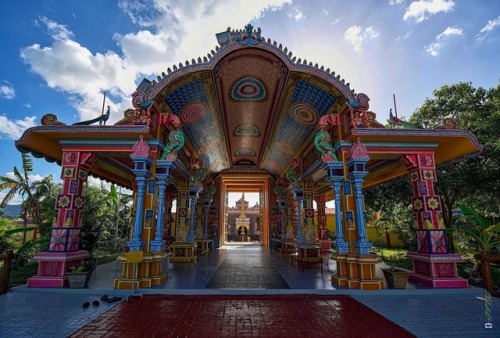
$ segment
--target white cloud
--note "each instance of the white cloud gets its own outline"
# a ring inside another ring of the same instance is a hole
[[[12,86],[8,85],[1,85],[0,88],[0,98],[11,99],[12,99],[15,97],[16,93],[15,89]]]
[[[152,77],[163,72],[175,62],[199,58],[199,50],[209,52],[216,45],[215,32],[224,31],[230,24],[241,30],[251,20],[261,17],[266,10],[278,11],[285,5],[290,5],[293,0],[263,0],[247,1],[199,0],[195,5],[190,1],[179,1],[151,0],[140,2],[128,0],[120,0],[119,6],[142,30],[121,35],[117,34],[113,37],[121,51],[121,55],[111,51],[104,53],[94,53],[76,41],[73,34],[67,27],[42,16],[35,24],[44,24],[54,40],[50,45],[43,47],[36,43],[21,49],[21,56],[25,63],[29,64],[32,71],[41,76],[50,87],[69,94],[71,104],[78,111],[80,120],[92,119],[100,114],[102,105],[102,92],[106,90],[113,95],[113,101],[109,100],[112,112],[108,125],[122,118],[122,111],[131,107],[130,97],[142,77]],[[301,20],[304,16],[298,9],[294,15],[295,20]]]
[[[431,16],[437,14],[441,12],[447,12],[452,10],[455,4],[452,0],[419,0],[411,3],[406,10],[403,19],[405,20],[414,19],[418,22],[423,22]]]
[[[288,14],[288,15],[290,18],[294,18],[296,22],[298,22],[304,18],[306,18],[305,17],[301,11],[296,6],[292,6],[290,11]]]
[[[330,25],[334,25],[340,22],[343,18],[344,17],[338,17],[340,18],[336,18],[330,22]]]
[[[4,115],[0,115],[0,138],[5,138],[15,140],[19,139],[24,131],[29,128],[36,126],[35,120],[36,116],[26,117],[22,120],[10,120]]]
[[[475,39],[478,41],[483,40],[487,34],[497,27],[500,26],[500,17],[499,15],[496,19],[490,20],[488,22],[479,32],[476,36]]]
[[[58,24],[57,22],[50,20],[47,17],[43,16],[38,18],[40,19],[39,20],[46,25],[50,35],[55,39],[58,40],[65,40],[69,39],[73,37],[73,33],[69,30],[67,28],[65,25]]]
[[[397,5],[403,5],[405,1],[406,0],[388,0],[388,4],[392,6]]]
[[[358,51],[362,51],[362,45],[363,41],[377,37],[380,34],[374,30],[372,26],[370,26],[363,30],[360,26],[355,25],[348,28],[343,35],[345,40],[349,42],[354,46],[354,50]]]
[[[449,26],[441,33],[436,37],[435,41],[428,46],[425,47],[426,50],[430,55],[435,56],[439,55],[440,50],[445,42],[447,38],[447,37],[455,35],[461,35],[463,34],[463,30],[459,28]]]

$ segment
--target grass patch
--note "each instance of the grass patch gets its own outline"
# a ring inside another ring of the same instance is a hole
[[[373,248],[373,251],[383,260],[385,264],[393,267],[397,267],[409,270],[412,270],[412,261],[406,258],[405,257],[408,251],[406,250],[399,249],[377,248]]]

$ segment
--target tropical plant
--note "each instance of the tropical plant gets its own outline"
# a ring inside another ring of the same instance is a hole
[[[29,174],[33,169],[32,161],[28,154],[22,153],[22,168],[23,172],[21,173],[15,165],[13,171],[14,175],[14,179],[6,176],[0,176],[0,180],[2,183],[0,185],[1,190],[9,188],[9,189],[4,198],[0,203],[0,208],[4,208],[18,193],[23,200],[21,207],[21,216],[23,219],[23,245],[26,241],[26,232],[32,230],[36,230],[41,223],[41,213],[39,200],[34,194],[34,190],[29,178]],[[28,228],[28,218],[32,218],[36,226],[34,227]]]
[[[453,230],[460,232],[466,235],[470,242],[470,246],[474,248],[477,253],[473,256],[480,262],[475,264],[475,265],[471,272],[471,277],[480,276],[485,284],[485,288],[491,293],[495,293],[490,263],[492,257],[497,256],[496,261],[500,260],[499,255],[491,255],[499,252],[500,244],[500,223],[493,225],[491,221],[485,218],[469,206],[463,203],[460,208],[464,216],[473,223],[466,226],[454,228]]]
[[[500,223],[493,225],[491,221],[478,214],[476,211],[466,204],[464,202],[460,207],[461,212],[468,220],[472,221],[472,225],[468,224],[468,226],[458,227],[454,230],[464,233],[470,240],[471,247],[475,248],[476,252],[494,253],[498,252],[498,248],[500,245]]]

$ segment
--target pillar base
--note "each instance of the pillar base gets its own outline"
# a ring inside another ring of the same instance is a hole
[[[62,288],[68,286],[68,281],[64,274],[67,272],[70,267],[77,266],[82,262],[82,260],[90,258],[89,252],[85,250],[78,250],[80,251],[68,252],[42,252],[34,255],[33,260],[38,261],[39,263],[37,275],[28,279],[27,285],[28,287],[51,288]]]
[[[165,283],[168,277],[166,271],[168,271],[169,259],[171,255],[170,253],[162,252],[152,252],[148,253],[144,253],[143,261],[138,263],[130,263],[126,261],[126,254],[122,254],[117,258],[118,262],[122,264],[122,269],[121,276],[116,278],[113,283],[113,287],[120,290],[131,290],[133,283],[134,290],[140,288],[148,288]],[[133,274],[135,270],[135,277]]]
[[[190,244],[192,243],[175,243],[170,245],[170,248],[172,252],[172,256],[170,260],[172,262],[185,262],[183,263],[196,262],[197,257],[196,256],[197,243]]]
[[[413,271],[408,280],[436,288],[468,288],[468,281],[458,276],[457,267],[457,263],[461,263],[465,261],[457,254],[429,254],[414,252],[409,252],[406,257],[413,261]]]
[[[375,265],[381,261],[379,257],[372,254],[364,255],[342,254],[333,254],[332,258],[336,260],[337,266],[337,272],[331,276],[332,283],[338,286],[364,290],[380,290],[385,288],[385,282],[382,280],[375,277]]]
[[[321,253],[324,254],[327,252],[332,249],[332,240],[328,239],[319,239],[319,241],[318,241],[321,248]]]

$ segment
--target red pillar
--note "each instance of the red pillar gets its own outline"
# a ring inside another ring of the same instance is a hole
[[[428,154],[420,154],[406,155],[401,158],[401,163],[407,168],[409,180],[413,188],[413,196],[411,201],[417,221],[416,235],[417,245],[417,252],[409,252],[408,256],[413,262],[413,269],[414,273],[410,276],[410,280],[437,288],[468,287],[468,281],[457,276],[457,263],[462,262],[461,256],[449,253],[444,228],[439,225],[439,215],[442,209],[440,196],[436,195],[434,189],[434,184],[437,180],[433,153]]]
[[[86,182],[89,168],[93,163],[96,157],[93,153],[70,150],[63,149],[61,177],[63,181],[63,192],[57,196],[55,206],[58,213],[55,226],[51,229],[50,241],[47,252],[42,252],[35,255],[33,260],[38,261],[39,265],[37,275],[28,279],[28,287],[63,287],[67,285],[67,279],[64,275],[70,267],[79,265],[83,260],[90,257],[88,251],[80,250],[80,213],[84,206],[83,185]]]

